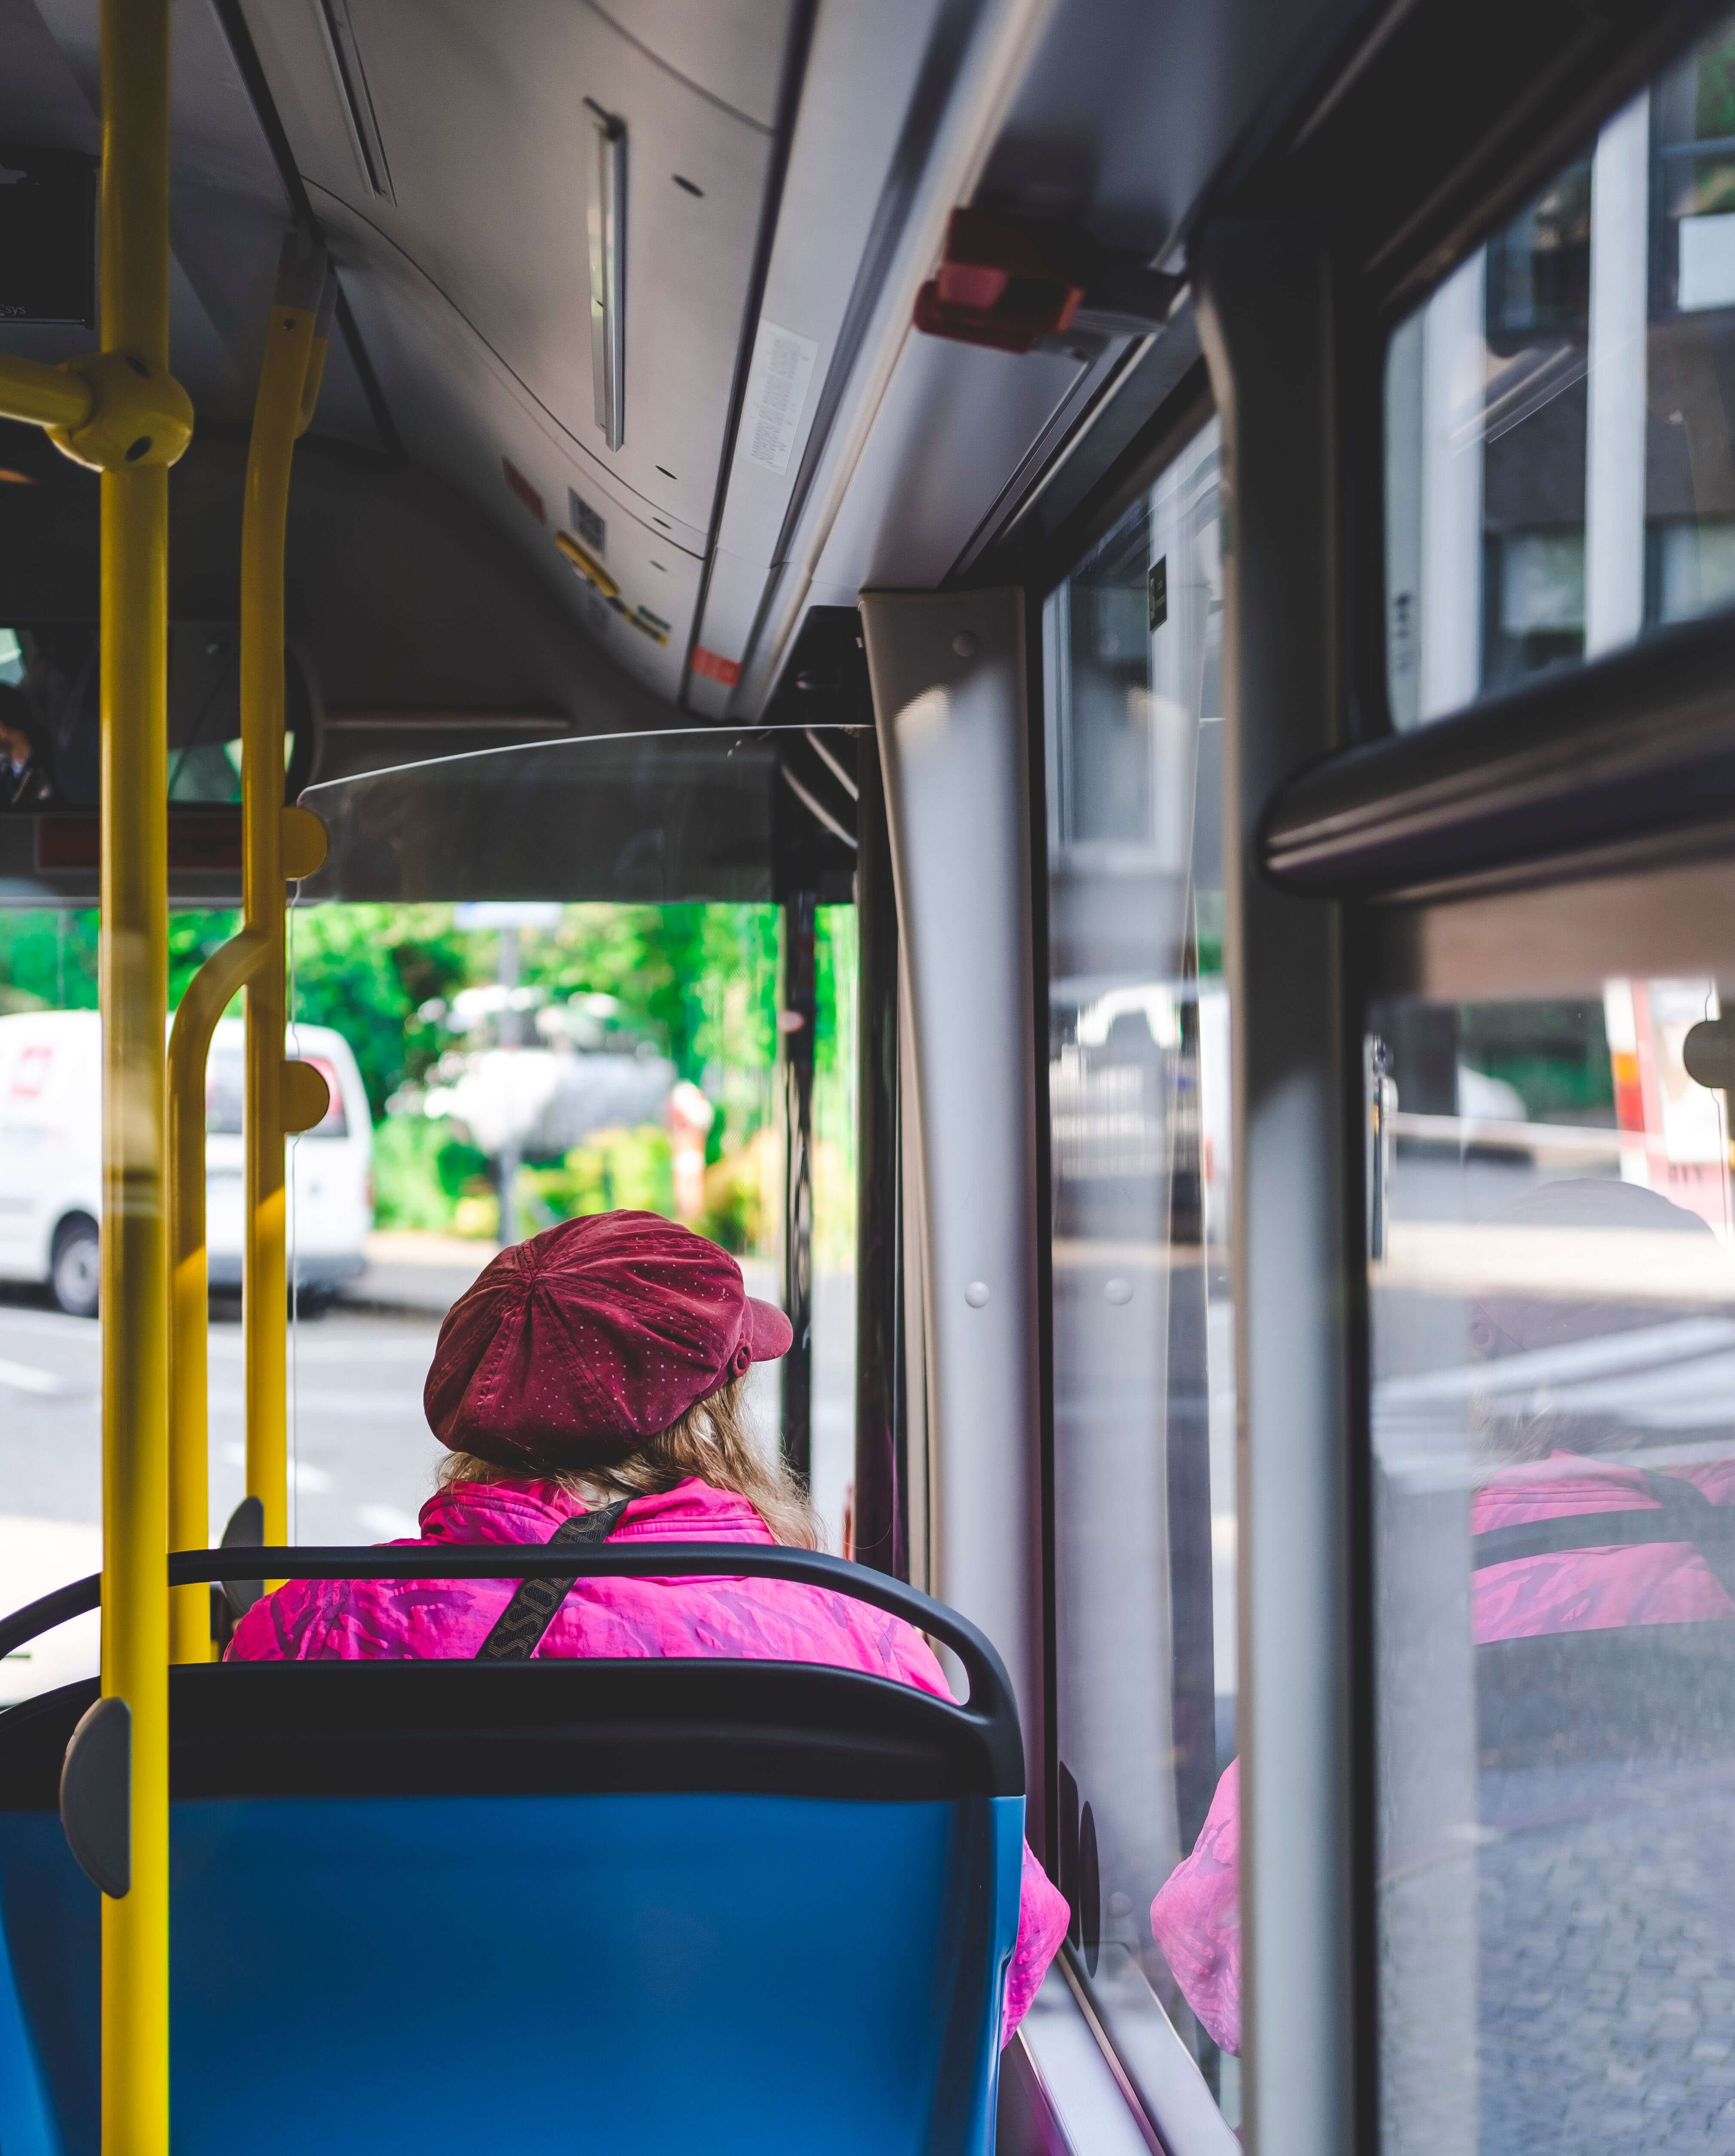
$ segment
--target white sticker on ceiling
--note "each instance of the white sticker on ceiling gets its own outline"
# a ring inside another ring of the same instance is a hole
[[[747,400],[746,446],[748,461],[779,475],[785,474],[803,413],[817,353],[816,342],[761,318]]]

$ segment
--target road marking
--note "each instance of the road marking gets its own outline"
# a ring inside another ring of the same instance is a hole
[[[59,1395],[69,1389],[67,1382],[54,1373],[32,1366],[0,1359],[0,1387],[43,1396]]]

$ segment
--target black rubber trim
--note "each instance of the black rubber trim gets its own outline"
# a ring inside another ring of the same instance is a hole
[[[256,1796],[366,1796],[737,1792],[902,1802],[1021,1794],[1022,1777],[996,1756],[991,1736],[967,1710],[891,1679],[813,1665],[674,1658],[620,1661],[552,1658],[505,1666],[463,1661],[309,1661],[187,1666],[171,1671],[171,1792],[178,1799]],[[68,1738],[97,1692],[95,1679],[59,1688],[0,1713],[0,1810],[53,1809]]]
[[[1682,828],[1735,814],[1735,619],[1723,618],[1661,632],[1630,649],[1406,734],[1347,752],[1303,769],[1278,790],[1265,816],[1261,865],[1270,877],[1292,887],[1339,896],[1391,895],[1506,865],[1563,857],[1604,840]]]
[[[598,1578],[742,1577],[786,1579],[836,1592],[897,1616],[951,1648],[962,1663],[971,1687],[968,1704],[949,1706],[904,1686],[896,1688],[973,1727],[992,1766],[993,1794],[1024,1793],[1023,1747],[1015,1701],[1005,1668],[992,1643],[968,1620],[901,1581],[832,1557],[778,1547],[636,1540],[586,1551],[514,1544],[350,1548],[308,1547],[264,1548],[253,1555],[252,1565],[265,1578],[520,1579],[538,1577]],[[71,1617],[100,1605],[100,1576],[93,1575],[28,1606],[0,1624],[0,1656]],[[170,1585],[209,1582],[234,1569],[234,1549],[174,1553],[167,1563]],[[783,1665],[706,1661],[693,1666],[706,1670],[783,1668]],[[819,1676],[836,1683],[855,1673],[818,1667]],[[446,1665],[376,1664],[393,1671]],[[16,1707],[0,1714],[0,1727],[10,1729]],[[635,1671],[685,1665],[632,1662]],[[583,1667],[552,1659],[531,1666]],[[223,1666],[224,1681],[239,1675],[242,1666]]]

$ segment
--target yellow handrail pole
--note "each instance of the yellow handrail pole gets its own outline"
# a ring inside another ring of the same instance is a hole
[[[165,1227],[167,928],[167,467],[184,452],[193,427],[190,400],[169,373],[169,0],[101,0],[100,352],[52,367],[0,356],[0,416],[43,426],[66,455],[101,473],[100,640],[101,803],[100,997],[103,1016],[102,1340],[103,1536],[101,1692],[126,1709],[128,1861],[122,1892],[101,1896],[101,2146],[104,2156],[169,2156],[168,1943],[167,1245]]]
[[[167,1255],[164,1212],[167,914],[167,462],[182,448],[144,428],[102,472],[100,609],[101,761],[100,999],[104,1017],[102,1306],[104,1558],[101,1691],[126,1701],[131,1713],[131,1886],[125,1897],[102,1897],[102,2156],[167,2156],[169,2146],[167,1445]],[[169,362],[169,0],[101,0],[100,290],[102,368],[162,390]]]
[[[247,984],[244,1277],[247,1490],[262,1502],[265,1543],[288,1542],[287,1283],[284,1091],[286,997],[285,886],[281,846],[285,757],[285,550],[290,469],[327,274],[324,256],[298,234],[285,243],[255,406],[244,497],[241,575],[240,699],[243,753],[244,906],[245,927],[267,937],[270,950]]]
[[[169,1548],[178,1550],[207,1547],[209,1535],[206,1075],[212,1038],[223,1010],[269,952],[269,938],[245,928],[210,956],[189,983],[176,1014],[168,1046],[169,1235],[172,1289],[169,1358]],[[209,1589],[202,1584],[171,1589],[171,1660],[177,1663],[208,1661],[212,1657]]]
[[[327,266],[320,297],[296,431],[298,437],[306,432],[314,417],[326,362],[331,325],[335,312],[338,289],[335,271]]]
[[[0,354],[0,415],[18,421],[69,432],[82,427],[90,418],[95,397],[90,383],[67,368]]]

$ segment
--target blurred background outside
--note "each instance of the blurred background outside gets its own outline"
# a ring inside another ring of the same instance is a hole
[[[783,1006],[784,910],[772,904],[332,905],[291,912],[291,1009],[295,1023],[332,1029],[354,1054],[371,1124],[371,1183],[341,1260],[304,1259],[291,1338],[292,1531],[299,1539],[347,1543],[411,1534],[439,1455],[420,1404],[439,1319],[501,1244],[576,1216],[627,1206],[680,1219],[737,1255],[754,1294],[783,1300],[781,1040],[803,1021]],[[0,1281],[0,1597],[11,1608],[100,1563],[100,1321],[65,1314],[43,1285]],[[854,1448],[855,913],[841,905],[817,909],[813,1124],[813,1486],[830,1549],[842,1548]],[[223,1289],[219,1219],[239,1199],[239,1160],[219,1035],[210,1084],[212,1520],[213,1538],[243,1492],[242,1353],[239,1296]],[[95,911],[0,911],[0,1016],[96,1009],[98,920]],[[20,1115],[69,1101],[51,1065],[0,1044],[0,1204],[32,1168]],[[95,1625],[66,1626],[0,1668],[0,1701],[26,1696],[95,1666]],[[323,1249],[321,1169],[339,1157],[323,1129],[296,1142],[290,1250]],[[171,916],[171,1006],[203,960],[239,926],[234,912],[177,911]],[[762,1436],[774,1446],[782,1419],[778,1368],[765,1366],[753,1401]]]

